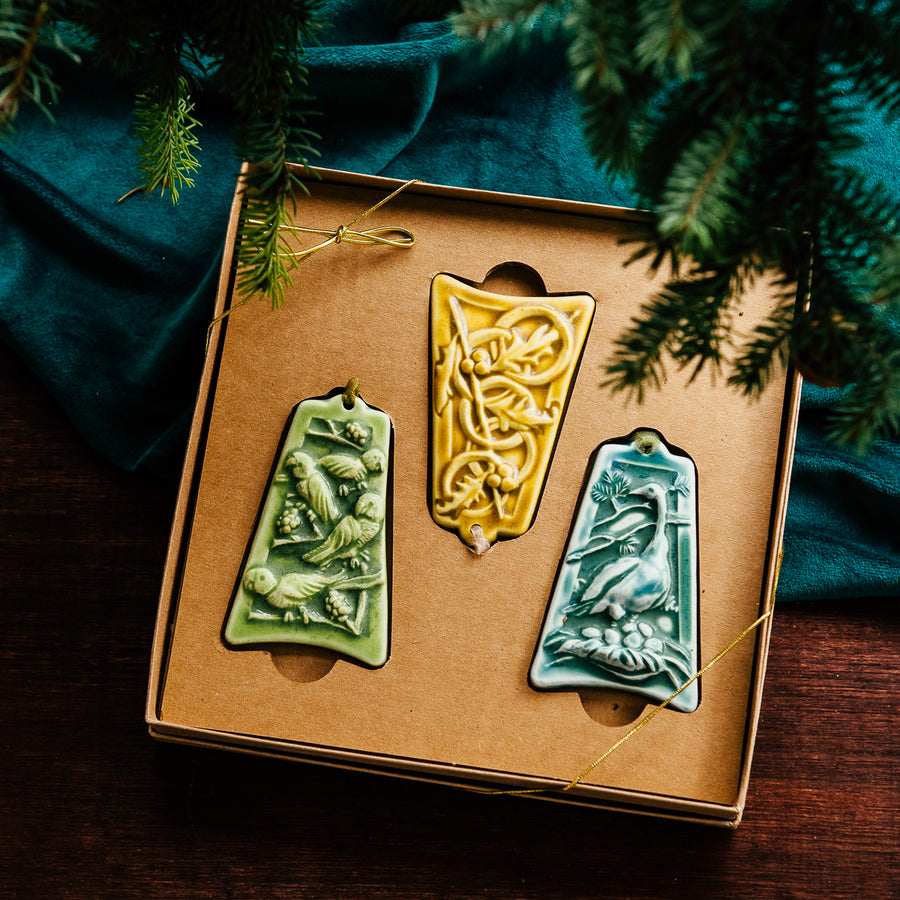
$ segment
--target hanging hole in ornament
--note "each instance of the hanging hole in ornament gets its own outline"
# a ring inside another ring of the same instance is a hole
[[[585,713],[595,722],[610,727],[618,727],[631,724],[639,718],[646,706],[645,700],[633,694],[622,691],[608,690],[581,690],[578,695]]]
[[[500,264],[490,269],[481,284],[476,286],[483,290],[502,295],[530,297],[543,297],[547,295],[546,287],[540,274],[532,267],[524,263],[509,261]]]
[[[493,545],[490,541],[485,538],[482,526],[477,523],[471,526],[470,535],[469,548],[475,555],[480,557],[489,551]]]
[[[632,437],[632,441],[639,452],[643,455],[648,456],[657,452],[660,445],[660,438],[659,434],[651,430],[640,430],[635,432]]]
[[[274,646],[269,652],[274,666],[281,675],[291,681],[298,683],[311,683],[320,680],[329,674],[339,657],[332,651],[320,647]]]

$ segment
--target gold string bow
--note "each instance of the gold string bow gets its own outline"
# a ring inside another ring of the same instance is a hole
[[[312,247],[287,254],[301,263],[320,250],[332,244],[383,245],[401,248],[413,247],[416,239],[410,230],[402,226],[388,225],[355,232],[352,227],[387,203],[412,184],[419,183],[419,179],[410,179],[345,225],[340,225],[334,230],[311,228],[287,224],[279,227],[284,230],[296,233],[303,233],[324,236],[324,240]],[[207,349],[212,328],[236,309],[246,305],[251,297],[244,297],[237,304],[233,304],[211,321],[207,329]],[[248,219],[249,224],[263,224],[260,220]],[[388,237],[392,234],[397,237]]]
[[[298,233],[321,235],[326,238],[315,246],[289,254],[301,262],[328,245],[344,243],[363,245],[384,245],[396,247],[412,247],[416,241],[413,233],[404,227],[391,225],[360,231],[351,230],[354,225],[390,201],[398,194],[412,184],[417,183],[419,179],[413,179],[406,182],[390,194],[345,225],[341,225],[333,230],[311,228],[284,224],[283,229]],[[264,224],[257,220],[248,220],[253,224]],[[396,238],[386,237],[391,234],[400,235]]]

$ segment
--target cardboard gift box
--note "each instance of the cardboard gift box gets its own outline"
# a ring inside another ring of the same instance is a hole
[[[535,691],[527,676],[591,452],[603,441],[649,427],[691,455],[699,476],[700,659],[707,662],[769,608],[774,594],[799,396],[797,374],[778,371],[761,399],[750,400],[717,378],[674,371],[638,405],[600,388],[614,341],[663,280],[640,263],[622,267],[632,250],[621,242],[642,214],[610,207],[413,183],[356,228],[398,223],[415,233],[415,246],[330,244],[302,262],[281,310],[256,301],[236,310],[213,326],[174,518],[152,655],[146,717],[156,738],[243,750],[479,788],[541,790],[536,796],[733,826],[742,814],[759,711],[771,619],[766,620],[701,677],[702,701],[694,713],[664,709],[568,791],[560,790],[630,730],[651,705],[630,695]],[[434,275],[447,272],[476,284],[503,263],[522,263],[538,273],[549,293],[588,293],[596,299],[596,310],[533,525],[523,536],[500,542],[479,558],[429,513],[429,289]],[[357,376],[365,401],[389,413],[394,426],[390,659],[375,670],[289,643],[231,650],[222,639],[223,627],[286,420],[296,402],[340,387]],[[298,203],[300,224],[329,231],[356,218],[400,185],[394,180],[322,170]],[[741,300],[738,330],[746,336],[780,302],[773,287],[762,281]],[[230,309],[234,281],[233,253],[240,198],[235,196],[215,315]],[[323,239],[300,234],[298,248]]]

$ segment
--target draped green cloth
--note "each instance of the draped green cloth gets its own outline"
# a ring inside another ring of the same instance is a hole
[[[239,168],[228,133],[228,111],[211,89],[199,97],[201,170],[177,207],[164,198],[116,201],[139,183],[131,115],[133,96],[104,70],[58,57],[51,59],[62,90],[54,125],[34,108],[22,108],[15,137],[0,146],[0,336],[55,396],[82,435],[102,456],[127,469],[175,470],[180,462],[202,363],[206,326],[210,320],[229,207]],[[373,0],[332,2],[333,24],[322,46],[309,50],[310,85],[320,110],[322,166],[471,187],[622,205],[636,203],[629,185],[600,176],[584,147],[575,103],[561,49],[536,43],[527,51],[477,65],[443,23],[393,24]],[[822,418],[835,393],[805,387],[778,599],[900,595],[900,445],[882,440],[862,459],[824,442]],[[897,190],[898,132],[872,113],[866,122],[868,144],[855,161],[866,172]]]

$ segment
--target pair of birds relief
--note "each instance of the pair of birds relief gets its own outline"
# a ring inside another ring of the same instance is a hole
[[[389,643],[388,541],[386,531],[391,430],[390,417],[356,397],[350,409],[339,394],[302,401],[292,414],[225,627],[224,638],[232,646],[286,641],[326,647],[375,668],[387,661]]]

